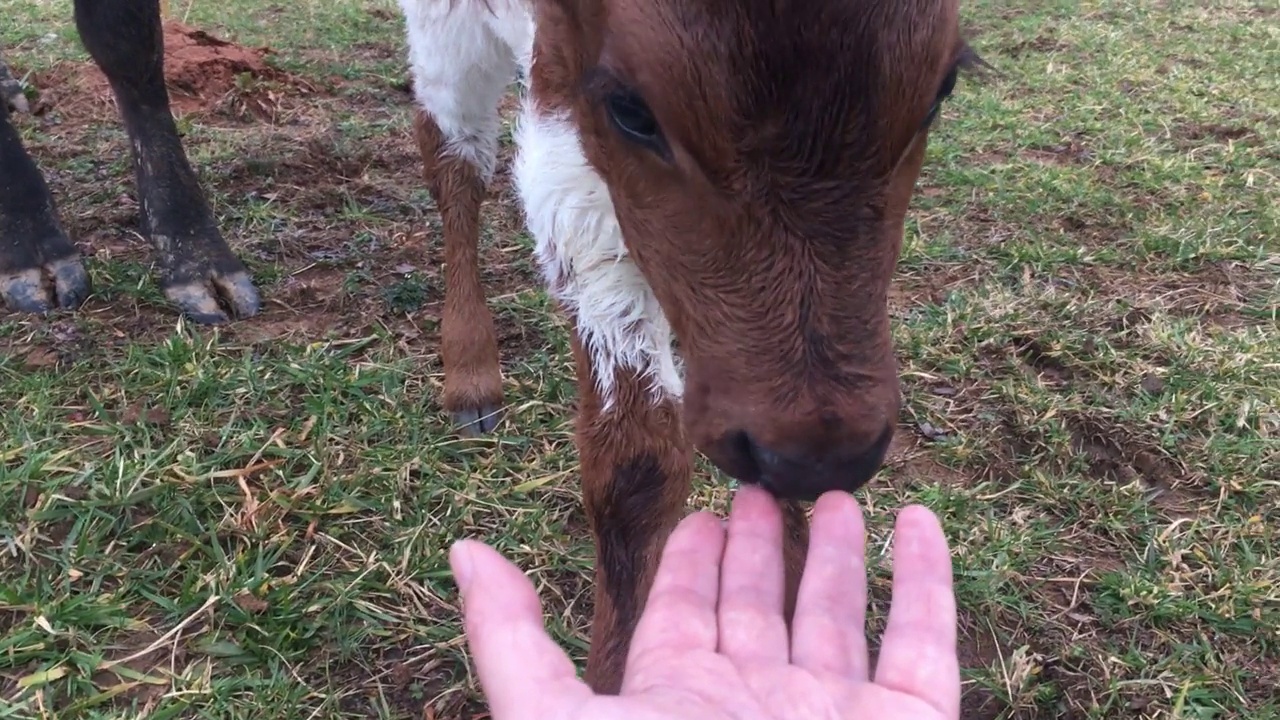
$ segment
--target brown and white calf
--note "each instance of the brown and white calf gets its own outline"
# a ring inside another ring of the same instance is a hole
[[[489,431],[502,401],[498,349],[477,261],[479,209],[499,154],[499,102],[513,79],[523,79],[514,174],[545,281],[571,320],[580,394],[577,434],[585,506],[596,544],[595,611],[586,679],[599,691],[617,692],[630,638],[666,534],[684,512],[694,446],[735,479],[762,484],[788,505],[789,595],[793,596],[807,536],[803,513],[796,504],[833,489],[855,490],[878,471],[892,436],[900,400],[886,301],[910,198],[924,156],[928,131],[960,68],[976,59],[958,33],[958,0],[403,0],[418,113],[416,129],[427,180],[443,218],[447,291],[442,331],[446,407],[470,431]]]

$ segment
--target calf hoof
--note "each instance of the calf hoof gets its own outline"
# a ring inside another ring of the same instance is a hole
[[[197,323],[205,325],[225,324],[233,320],[251,317],[257,314],[261,307],[260,296],[247,271],[241,268],[228,272],[210,271],[207,275],[181,281],[170,281],[164,289],[166,297],[187,316]]]
[[[450,415],[461,436],[468,437],[478,437],[493,432],[502,419],[503,409],[500,403],[486,403],[474,408],[467,408],[451,411]]]
[[[502,420],[504,397],[501,374],[495,345],[491,343],[467,346],[447,334],[443,340],[445,355],[445,385],[442,399],[444,407],[449,413],[459,434],[465,437],[475,437],[492,432]],[[456,351],[461,348],[468,352],[450,353],[451,348]],[[477,336],[465,336],[469,340],[474,340]]]
[[[40,267],[23,269],[10,272],[0,272],[0,297],[5,305],[20,312],[44,313],[56,308],[70,309],[79,307],[87,298],[91,291],[91,285],[80,258],[73,256],[47,262]]]

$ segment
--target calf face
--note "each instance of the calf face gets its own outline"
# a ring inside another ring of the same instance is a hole
[[[571,110],[588,161],[606,182],[626,245],[677,336],[685,367],[684,404],[686,429],[696,445],[727,473],[747,482],[759,482],[782,498],[808,499],[830,489],[854,490],[878,471],[891,439],[900,403],[887,306],[888,289],[900,248],[905,215],[925,150],[928,129],[971,54],[958,32],[957,0],[541,0],[534,90]]]

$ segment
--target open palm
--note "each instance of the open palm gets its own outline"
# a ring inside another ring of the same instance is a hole
[[[880,720],[953,720],[959,717],[960,681],[955,638],[956,619],[949,553],[937,519],[924,507],[910,506],[899,512],[893,546],[894,572],[891,609],[874,676],[870,670],[864,626],[866,597],[863,523],[856,502],[847,493],[831,492],[817,500],[808,555],[790,632],[783,618],[782,517],[776,503],[762,490],[746,486],[736,495],[727,530],[714,515],[699,512],[684,519],[668,540],[647,604],[632,642],[620,695],[595,695],[576,675],[572,662],[545,632],[536,591],[521,571],[487,546],[467,540],[455,546],[451,559],[462,590],[468,641],[495,720],[648,720],[685,718],[750,720],[876,718]]]

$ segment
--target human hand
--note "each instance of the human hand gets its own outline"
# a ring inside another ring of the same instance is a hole
[[[904,508],[896,520],[891,607],[874,674],[870,671],[865,633],[866,578],[864,560],[865,532],[859,508],[851,495],[833,491],[819,498],[814,509],[809,548],[790,633],[784,619],[783,523],[779,507],[765,491],[749,485],[737,491],[727,528],[715,515],[701,511],[683,519],[668,539],[647,603],[631,644],[620,695],[596,695],[578,678],[572,661],[545,631],[537,591],[520,570],[491,548],[472,540],[455,544],[450,559],[463,596],[464,624],[480,680],[495,720],[672,720],[685,718],[751,720],[800,719],[958,720],[961,684],[956,647],[956,614],[948,548],[937,518],[920,505]]]

